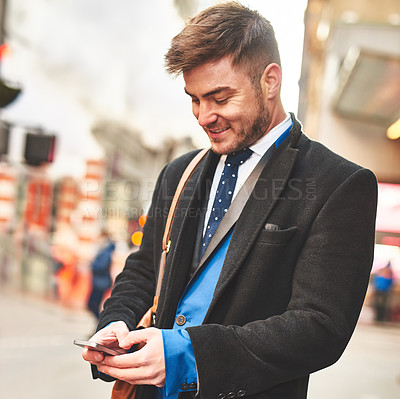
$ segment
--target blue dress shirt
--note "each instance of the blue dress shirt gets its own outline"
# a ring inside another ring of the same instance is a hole
[[[179,392],[192,391],[197,390],[197,373],[192,345],[188,334],[185,328],[193,326],[201,325],[211,302],[232,235],[232,230],[224,239],[215,253],[209,260],[186,288],[178,305],[176,314],[180,319],[179,326],[176,321],[172,329],[162,329],[166,372],[166,379],[164,387],[160,389],[160,393],[159,397],[174,399],[178,397]]]

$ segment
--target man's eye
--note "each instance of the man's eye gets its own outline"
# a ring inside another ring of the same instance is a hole
[[[199,100],[197,98],[193,98],[192,96],[192,103],[197,104],[199,104]]]
[[[221,105],[227,103],[228,99],[229,101],[229,96],[228,98],[221,99],[219,100],[215,100],[217,104]]]

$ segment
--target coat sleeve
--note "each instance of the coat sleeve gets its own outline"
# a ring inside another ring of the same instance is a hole
[[[354,330],[366,292],[373,257],[377,188],[375,176],[368,170],[358,169],[336,188],[322,207],[313,221],[297,260],[293,277],[291,299],[285,312],[267,319],[254,321],[243,326],[227,326],[212,324],[188,328],[196,359],[201,398],[216,398],[220,392],[245,391],[249,396],[265,391],[278,384],[300,378],[336,362],[344,350]]]

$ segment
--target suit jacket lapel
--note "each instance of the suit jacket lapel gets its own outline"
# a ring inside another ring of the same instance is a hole
[[[213,298],[205,319],[206,320],[214,305],[225,288],[233,277],[244,261],[275,204],[286,185],[294,164],[298,150],[290,147],[284,148],[279,147],[270,160],[262,172],[254,190],[244,208],[242,213],[236,223],[229,247],[214,294]]]
[[[200,269],[219,244],[234,225],[239,217],[259,178],[271,155],[271,151],[267,151],[258,163],[234,199],[227,212],[223,218],[206,249],[206,250],[198,265],[197,270]]]

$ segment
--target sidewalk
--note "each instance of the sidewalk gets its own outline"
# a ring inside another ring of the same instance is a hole
[[[108,399],[113,385],[92,380],[89,366],[81,357],[81,349],[72,344],[74,338],[87,338],[94,331],[95,321],[87,311],[66,309],[57,305],[28,296],[2,291],[0,295],[0,397],[10,399],[78,399],[83,398]]]
[[[388,325],[359,324],[346,350],[337,363],[330,367],[311,375],[308,399],[400,399],[400,326]]]

